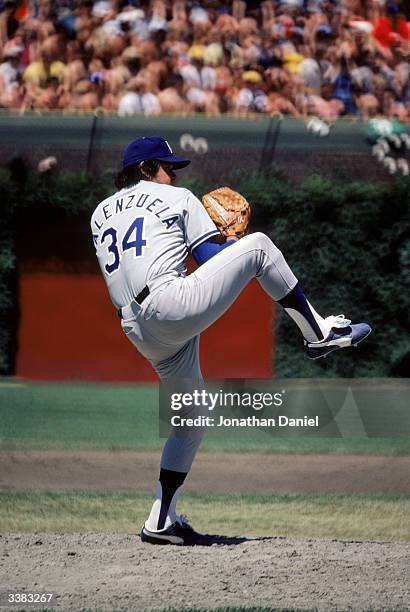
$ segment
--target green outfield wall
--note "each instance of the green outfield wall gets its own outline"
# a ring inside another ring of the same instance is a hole
[[[190,173],[198,178],[205,176],[212,184],[236,179],[244,173],[253,172],[276,163],[291,180],[300,182],[313,172],[341,179],[389,179],[389,174],[383,165],[375,163],[367,137],[367,122],[349,118],[341,119],[332,125],[328,136],[320,137],[307,130],[307,120],[261,116],[253,118],[189,116],[183,117],[166,116],[121,118],[97,113],[79,116],[50,113],[18,116],[0,115],[0,165],[7,164],[10,159],[17,156],[23,157],[35,168],[39,160],[51,154],[57,158],[60,171],[101,173],[107,170],[114,171],[119,167],[122,149],[131,139],[147,134],[164,136],[176,151],[191,156]]]

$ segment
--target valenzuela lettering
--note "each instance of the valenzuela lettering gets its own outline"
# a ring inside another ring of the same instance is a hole
[[[178,215],[169,216],[165,213],[171,209],[168,205],[164,204],[164,201],[157,197],[153,198],[147,194],[142,194],[136,199],[134,194],[129,194],[110,201],[102,207],[103,214],[102,218],[94,218],[94,224],[99,231],[105,222],[112,217],[132,208],[143,209],[157,217],[165,226],[168,231],[178,220]]]

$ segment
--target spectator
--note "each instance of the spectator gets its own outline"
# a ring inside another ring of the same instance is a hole
[[[8,93],[12,88],[16,86],[20,72],[20,64],[23,47],[16,45],[10,46],[5,50],[3,62],[0,65],[0,95],[4,93]]]
[[[46,83],[47,79],[51,77],[57,78],[59,81],[63,81],[65,73],[66,67],[64,63],[58,60],[54,60],[52,55],[50,55],[47,51],[43,50],[40,55],[39,60],[30,63],[24,72],[23,77],[26,82],[29,83],[40,86]]]
[[[118,106],[118,115],[122,117],[127,117],[140,114],[147,115],[157,115],[161,113],[161,106],[157,95],[151,92],[147,91],[147,83],[140,77],[135,77],[129,84],[127,88],[129,90],[120,99]]]
[[[20,110],[24,104],[25,90],[21,78],[20,62],[23,48],[15,45],[9,45],[5,51],[4,60],[0,65],[0,106],[13,110]]]
[[[167,78],[167,80],[162,89],[158,92],[158,97],[162,112],[167,113],[186,113],[192,110],[191,104],[186,99],[184,95],[184,80],[180,74],[174,74]]]
[[[57,108],[71,110],[92,110],[99,106],[122,115],[186,112],[255,114],[280,112],[298,116],[313,112],[324,118],[335,118],[343,113],[371,116],[387,112],[408,121],[410,92],[409,77],[410,31],[399,0],[361,2],[357,0],[284,0],[203,2],[158,0],[38,0],[34,2],[6,0],[0,16],[0,105],[6,108]]]
[[[262,113],[267,111],[268,99],[264,91],[263,79],[260,73],[254,70],[244,71],[242,77],[243,85],[239,90],[235,102],[235,110],[240,114],[245,114],[252,112]]]
[[[410,29],[404,18],[400,14],[400,6],[398,2],[388,0],[386,4],[384,15],[377,19],[374,26],[373,36],[379,47],[385,56],[390,57],[392,52],[401,50],[408,49],[408,44],[410,40]]]
[[[352,79],[345,56],[341,57],[339,72],[334,82],[333,91],[333,97],[343,103],[345,113],[350,114],[357,114],[357,108],[353,98],[353,92]]]

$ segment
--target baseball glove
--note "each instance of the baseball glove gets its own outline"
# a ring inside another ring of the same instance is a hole
[[[236,237],[241,238],[247,233],[251,211],[250,206],[246,199],[239,193],[227,187],[222,187],[205,194],[202,198],[202,202],[209,215],[223,236],[227,237],[235,235]]]

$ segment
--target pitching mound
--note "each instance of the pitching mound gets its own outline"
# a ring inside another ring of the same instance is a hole
[[[268,606],[274,608],[316,608],[320,610],[353,609],[408,609],[410,602],[410,544],[391,543],[328,541],[301,541],[277,538],[268,539],[232,540],[230,544],[199,548],[156,547],[141,543],[136,535],[63,535],[14,535],[0,535],[0,583],[15,591],[55,593],[54,604],[61,610],[97,609],[108,610],[130,609],[147,610],[175,607],[179,610],[192,607],[213,608],[228,606]]]

